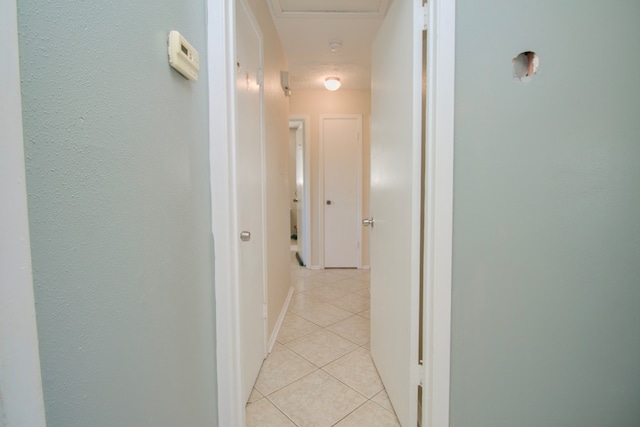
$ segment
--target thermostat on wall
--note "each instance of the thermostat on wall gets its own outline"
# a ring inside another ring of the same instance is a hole
[[[196,81],[197,79],[199,68],[199,54],[186,40],[179,32],[174,30],[169,33],[168,40],[168,52],[170,65],[183,75],[185,77],[190,80]]]

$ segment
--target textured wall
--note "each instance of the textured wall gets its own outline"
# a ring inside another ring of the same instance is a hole
[[[49,426],[209,426],[216,424],[215,351],[208,157],[207,89],[204,0],[169,1],[37,3],[19,0],[18,5],[28,199],[37,315],[45,404]],[[200,81],[190,83],[168,66],[166,36],[171,29],[180,30],[201,54]]]
[[[2,87],[0,98],[0,300],[0,427],[44,427],[45,423],[33,289],[29,232],[28,228],[21,104],[17,19],[16,5],[14,1],[2,1],[0,5],[0,38],[3,42],[3,47],[0,51],[0,80]]]
[[[288,162],[288,132],[289,100],[284,95],[280,81],[280,70],[287,70],[287,64],[283,49],[272,19],[267,2],[259,0],[248,1],[264,37],[264,118],[265,122],[267,219],[266,230],[267,243],[268,305],[268,334],[271,335],[290,288],[290,256]]]
[[[311,199],[311,252],[309,266],[318,266],[320,254],[318,246],[319,238],[318,212],[319,174],[319,116],[325,114],[362,114],[363,145],[362,180],[363,185],[362,194],[363,199],[362,214],[364,219],[369,216],[370,149],[370,129],[371,95],[369,90],[341,90],[330,92],[326,90],[307,90],[293,91],[291,98],[290,114],[295,115],[310,115],[310,124],[311,146],[310,157],[311,169],[310,173]],[[362,262],[363,266],[369,265],[369,232],[367,228],[363,228],[362,239]]]
[[[457,0],[456,95],[451,420],[451,427],[547,426],[562,427],[640,426],[640,370],[637,363],[640,352],[640,190],[640,143],[640,85],[636,84],[640,61],[638,46],[640,3],[625,1],[602,3],[594,1],[491,1]],[[522,51],[534,50],[540,57],[540,71],[526,84],[512,78],[511,59]]]

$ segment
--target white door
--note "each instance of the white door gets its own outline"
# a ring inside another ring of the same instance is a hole
[[[324,217],[324,268],[353,268],[360,267],[360,243],[361,229],[360,225],[361,187],[361,116],[355,116],[331,117],[321,116],[321,141],[322,147],[324,195],[322,202]]]
[[[370,233],[371,263],[371,354],[401,424],[406,427],[417,425],[417,388],[420,264],[421,137],[422,55],[422,31],[413,20],[420,2],[413,1],[395,1],[391,5],[372,47],[371,185],[370,210],[374,223]]]
[[[264,229],[262,103],[262,90],[258,77],[262,56],[262,37],[248,8],[242,1],[237,3],[236,14],[236,106],[237,115],[236,136],[236,159],[237,211],[239,232],[246,233],[244,237],[238,236],[239,260],[238,268],[240,328],[240,344],[242,387],[243,398],[247,401],[263,361],[266,355],[266,321],[263,310],[265,298],[264,243]]]

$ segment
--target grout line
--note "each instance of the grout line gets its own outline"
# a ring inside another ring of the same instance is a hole
[[[286,414],[283,410],[267,397],[264,398],[272,404],[272,406],[273,406],[286,418],[293,424],[297,427],[300,427],[297,423]]]
[[[346,418],[350,416],[352,414],[358,409],[364,405],[369,401],[367,400],[365,400],[362,404],[353,409],[352,411],[347,414],[342,418],[332,425],[333,426],[337,425],[338,424]]]

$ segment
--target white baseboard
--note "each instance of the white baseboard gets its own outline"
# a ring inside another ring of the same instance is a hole
[[[369,270],[371,269],[370,265],[364,265],[360,268],[364,270]]]
[[[274,346],[277,339],[278,334],[282,325],[290,303],[293,293],[294,289],[295,288],[291,287],[286,298],[273,331],[269,340],[268,344],[267,353],[270,354]]]
[[[312,270],[320,270],[323,268],[318,265],[313,265],[315,266],[310,266],[309,269]]]

